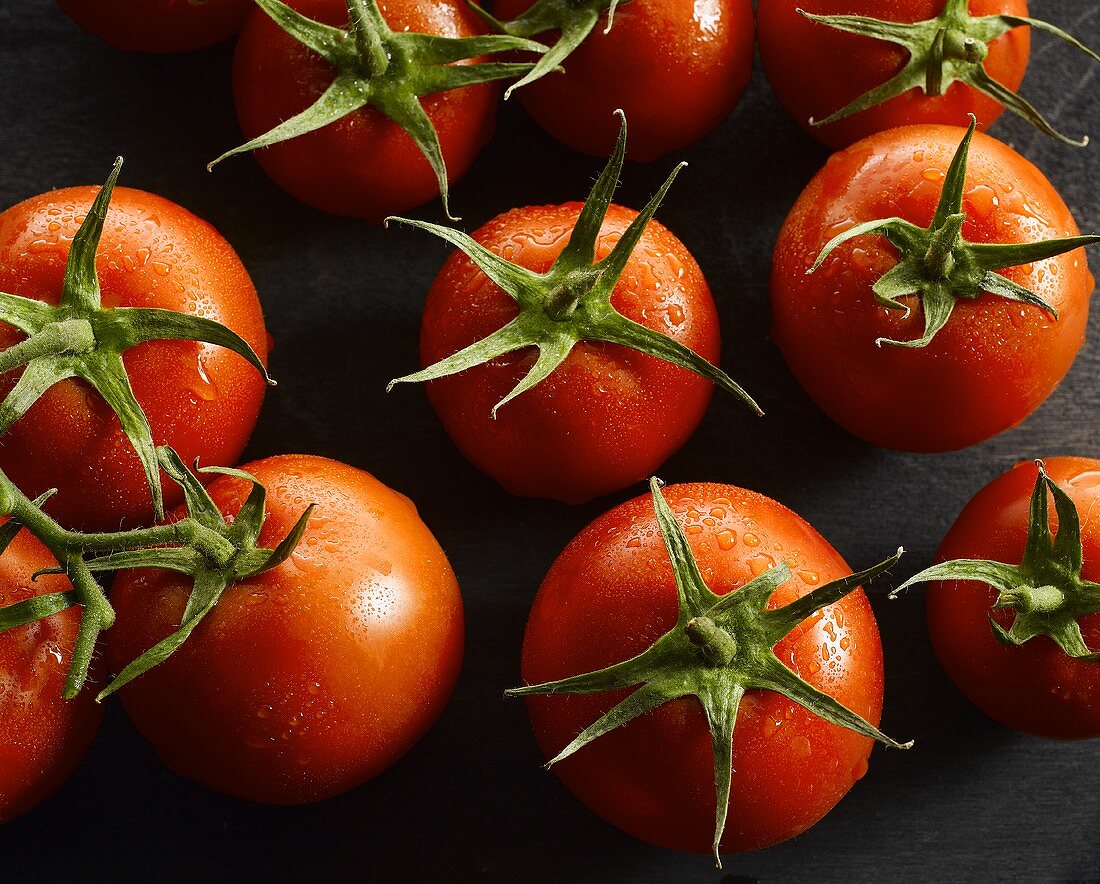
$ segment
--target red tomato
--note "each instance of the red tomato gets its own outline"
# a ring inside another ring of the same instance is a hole
[[[252,0],[58,0],[58,4],[74,21],[93,34],[118,49],[156,53],[172,53],[194,50],[226,40],[238,32],[254,5]]]
[[[100,682],[101,658],[93,658],[91,684],[72,702],[61,698],[80,623],[80,608],[71,608],[43,620],[0,633],[0,823],[11,820],[41,803],[73,774],[96,735],[102,715],[102,707],[95,703],[96,684]],[[34,581],[31,576],[39,570],[57,566],[53,557],[38,540],[24,530],[19,533],[0,559],[0,608],[38,596],[71,590],[68,580],[60,575],[45,575]]]
[[[941,96],[926,95],[922,90],[911,90],[880,105],[822,127],[810,126],[809,119],[824,119],[899,73],[910,57],[905,49],[884,41],[847,33],[811,21],[796,12],[800,9],[819,15],[862,15],[895,22],[915,22],[933,19],[944,10],[944,0],[760,0],[757,12],[760,49],[767,76],[776,95],[800,125],[827,145],[839,149],[874,133],[906,125],[927,124],[967,125],[969,114],[977,117],[979,129],[985,130],[1001,116],[1005,107],[967,84],[956,82]],[[1014,92],[1024,79],[1030,52],[1030,29],[1018,27],[990,43],[985,65],[988,74]],[[1028,16],[1026,0],[969,0],[969,14],[974,17],[1003,14]]]
[[[648,494],[619,506],[597,519],[575,538],[552,566],[535,599],[523,645],[523,681],[534,684],[597,670],[636,655],[676,625],[678,604],[672,569]],[[698,701],[687,698],[669,703],[592,742],[553,768],[570,790],[599,815],[634,836],[669,849],[710,852],[715,820],[714,760],[710,733]],[[871,740],[828,723],[776,693],[749,691],[742,702],[733,739],[733,781],[722,852],[744,851],[771,845],[800,833],[821,819],[867,771]],[[785,605],[817,586],[852,573],[838,553],[804,520],[778,503],[756,493],[724,484],[674,485],[663,490],[711,590],[720,595],[734,591],[777,563],[788,562],[795,576],[776,592],[768,607]],[[877,726],[883,695],[883,661],[876,621],[864,593],[860,589],[807,621],[777,646],[775,654],[801,677]],[[546,758],[553,756],[630,692],[526,698],[535,734]]]
[[[262,313],[252,281],[231,246],[208,224],[173,202],[148,193],[120,187],[115,190],[107,215],[96,263],[104,307],[155,307],[200,315],[224,324],[243,337],[265,361],[268,344]],[[68,380],[55,385],[11,428],[0,448],[0,467],[31,498],[52,486],[64,489],[45,508],[62,524],[87,530],[112,530],[150,521],[153,510],[149,488],[137,457],[109,406],[83,382]],[[191,342],[151,341],[124,352],[124,360],[134,393],[148,417],[156,443],[173,446],[185,462],[236,463],[255,425],[265,389],[263,377],[243,359],[225,348]],[[53,191],[27,200],[0,214],[0,291],[57,304],[71,240],[99,190],[94,186]],[[0,349],[10,347],[21,335],[13,328],[0,324]],[[168,481],[164,489],[168,506],[183,499],[177,487]],[[17,372],[0,376],[0,394],[6,395],[16,381]]]
[[[290,195],[322,211],[380,222],[386,216],[418,207],[440,193],[435,175],[414,141],[398,126],[372,107],[366,107],[318,130],[255,152],[256,158],[267,174]],[[311,106],[333,82],[333,68],[282,30],[261,10],[256,10],[247,23],[237,44],[233,67],[233,89],[238,116],[244,134],[249,141]],[[494,131],[498,86],[488,83],[439,93],[423,98],[421,103],[436,128],[450,182],[456,182],[469,168]],[[466,37],[485,32],[480,21],[462,0],[392,0],[379,5],[390,28],[452,37]],[[315,21],[346,28],[349,15],[344,0],[294,0],[289,5]]]
[[[409,500],[364,472],[320,457],[287,455],[243,466],[268,489],[268,512],[259,543],[272,549],[291,529],[309,502],[317,504],[298,550],[281,566],[230,587],[178,652],[121,690],[122,703],[171,770],[221,792],[277,805],[317,801],[356,787],[392,764],[418,741],[440,714],[456,683],[463,650],[463,613],[458,587],[445,555]],[[111,590],[119,621],[108,634],[107,657],[114,672],[177,629],[190,589],[190,580],[162,570],[122,572]],[[251,487],[246,481],[222,477],[209,485],[210,494],[226,516],[237,513]]]
[[[999,592],[981,583],[952,581],[930,585],[926,598],[928,623],[933,646],[946,672],[969,700],[991,717],[1016,730],[1057,738],[1100,737],[1100,664],[1072,659],[1047,636],[1038,636],[1019,646],[1004,646],[996,638],[988,620],[991,615],[1005,630],[1012,624],[1013,611],[992,609]],[[980,559],[1016,564],[1022,560],[1027,534],[1029,503],[1036,477],[1036,465],[1025,461],[986,486],[967,504],[940,546],[937,560]],[[1100,460],[1077,457],[1056,457],[1045,461],[1047,473],[1072,499],[1080,516],[1084,560],[1083,579],[1100,582]],[[1079,619],[1086,645],[1100,651],[1100,614]],[[1050,512],[1052,532],[1058,523],[1052,505]]]
[[[919,339],[924,329],[923,311],[915,299],[910,317],[877,304],[871,287],[898,262],[897,252],[882,236],[866,235],[841,246],[811,277],[806,274],[825,244],[838,234],[864,222],[898,216],[923,227],[930,224],[950,165],[964,132],[951,126],[918,126],[879,133],[833,156],[800,196],[782,228],[773,257],[771,288],[774,338],[799,382],[820,407],[841,426],[872,444],[912,451],[945,451],[976,444],[1022,421],[1050,395],[1069,369],[1083,343],[1094,282],[1082,250],[1000,272],[1036,293],[1058,311],[1057,323],[1041,309],[985,294],[974,300],[959,299],[950,320],[927,347],[916,349],[876,344],[877,338]],[[972,143],[963,208],[967,218],[961,234],[969,243],[1028,243],[1078,235],[1078,228],[1063,200],[1038,169],[1006,145],[978,132]]]
[[[582,341],[547,379],[507,404],[492,419],[491,410],[517,384],[534,363],[534,349],[522,350],[428,385],[428,395],[447,432],[465,456],[512,493],[578,503],[624,487],[649,475],[687,441],[702,419],[712,394],[713,383],[684,369],[618,345]],[[612,296],[612,306],[630,319],[669,336],[716,365],[720,358],[720,335],[716,309],[703,273],[684,245],[657,220],[650,221]],[[447,260],[430,290],[423,315],[420,343],[421,363],[426,367],[493,333],[517,315],[516,304],[458,251]],[[472,235],[488,249],[527,269],[544,273],[561,252],[579,215],[581,203],[527,208],[501,214]],[[595,260],[604,259],[638,213],[612,204],[601,229]]]
[[[611,31],[606,34],[606,12],[586,39],[563,63],[565,73],[554,73],[516,92],[537,122],[556,139],[577,150],[602,157],[611,153],[620,127],[613,111],[623,109],[632,128],[627,154],[633,160],[650,161],[696,142],[720,124],[732,111],[750,80],[754,45],[753,14],[750,0],[645,0],[623,4],[615,12]],[[493,13],[502,20],[513,20],[532,5],[532,0],[498,0]]]

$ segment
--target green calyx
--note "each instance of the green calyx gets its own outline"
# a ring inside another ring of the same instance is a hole
[[[164,517],[163,496],[154,442],[148,420],[134,394],[121,356],[125,351],[146,341],[175,339],[209,343],[230,349],[248,361],[272,384],[262,361],[246,341],[225,326],[208,319],[169,310],[149,308],[103,308],[95,263],[96,254],[114,188],[123,162],[119,157],[73,240],[68,256],[60,300],[56,306],[34,299],[0,292],[0,320],[17,328],[28,337],[0,354],[0,373],[22,368],[20,379],[0,405],[0,436],[9,430],[51,386],[65,379],[78,378],[93,386],[117,416],[144,469],[158,519]]]
[[[913,23],[896,22],[851,15],[817,15],[798,9],[799,13],[811,21],[842,31],[885,41],[899,46],[908,52],[910,58],[900,72],[888,81],[869,91],[842,109],[821,120],[809,120],[812,126],[824,126],[881,104],[913,89],[920,89],[930,96],[942,96],[954,82],[961,82],[985,94],[1030,123],[1045,134],[1072,146],[1086,146],[1088,139],[1075,140],[1057,131],[1033,105],[990,76],[985,67],[990,43],[1015,28],[1029,26],[1060,38],[1097,61],[1100,56],[1058,27],[1040,20],[1007,14],[976,17],[969,15],[969,0],[945,0],[942,12],[935,18]]]
[[[538,0],[518,18],[508,22],[501,22],[478,5],[471,2],[471,7],[494,29],[515,37],[528,38],[551,32],[558,32],[558,39],[520,80],[508,87],[505,93],[505,100],[516,90],[532,83],[553,72],[560,71],[562,62],[580,46],[593,30],[603,14],[607,13],[607,23],[604,33],[609,33],[612,28],[616,9],[630,0]]]
[[[731,788],[733,736],[740,702],[748,690],[765,690],[777,692],[829,722],[901,750],[913,745],[895,741],[831,697],[815,688],[780,661],[774,652],[775,646],[815,612],[844,598],[860,586],[892,567],[900,558],[902,550],[875,567],[821,587],[782,608],[770,610],[766,606],[773,593],[792,576],[787,563],[771,569],[739,589],[719,597],[707,587],[684,534],[662,494],[659,480],[651,479],[650,486],[658,524],[673,566],[679,602],[678,624],[639,655],[599,671],[507,691],[506,696],[590,694],[636,687],[634,692],[585,730],[548,763],[548,767],[566,758],[599,737],[672,700],[693,696],[702,705],[712,737],[716,788],[716,823],[713,846],[716,864],[721,869],[720,845],[726,822]]]
[[[899,253],[898,263],[872,286],[876,301],[887,309],[904,311],[906,317],[912,309],[902,298],[919,298],[923,309],[925,329],[921,338],[905,341],[881,338],[876,343],[917,349],[928,346],[949,320],[959,299],[974,300],[986,293],[1041,309],[1057,321],[1057,310],[1033,292],[995,271],[1048,259],[1100,241],[1100,236],[1085,236],[1018,244],[983,244],[966,242],[961,233],[964,222],[963,201],[969,149],[977,123],[972,115],[969,128],[947,172],[937,210],[929,228],[922,228],[898,216],[857,225],[827,243],[807,273],[814,274],[840,245],[863,235],[884,236]]]
[[[437,178],[444,208],[450,218],[447,173],[437,132],[419,98],[448,90],[524,75],[533,67],[527,63],[482,63],[459,65],[455,62],[508,51],[521,50],[543,53],[547,48],[531,40],[505,35],[454,38],[392,30],[385,22],[376,0],[346,0],[349,16],[348,29],[339,29],[310,19],[279,0],[256,0],[257,5],[290,36],[319,55],[335,69],[335,80],[313,105],[262,135],[222,155],[209,164],[208,169],[231,156],[269,146],[318,130],[364,107],[372,106],[403,129],[412,139],[428,161]]]
[[[1007,645],[1019,646],[1040,635],[1050,637],[1069,657],[1090,662],[1100,662],[1100,651],[1092,651],[1085,643],[1079,623],[1080,618],[1100,612],[1100,584],[1082,579],[1083,556],[1079,513],[1071,498],[1047,475],[1042,461],[1036,461],[1038,474],[1031,500],[1027,541],[1022,563],[1015,565],[986,560],[954,560],[935,565],[917,574],[894,591],[892,597],[919,583],[938,581],[975,581],[993,587],[999,594],[993,608],[1015,611],[1015,617],[1009,629],[1005,629],[990,615],[990,622],[996,638]],[[1047,495],[1053,496],[1058,524],[1057,536],[1051,536]]]
[[[184,491],[188,517],[167,524],[115,533],[84,534],[63,529],[40,509],[51,492],[32,502],[0,471],[0,509],[11,518],[0,529],[0,555],[23,527],[40,540],[57,560],[58,566],[39,573],[67,575],[74,590],[38,596],[0,609],[0,633],[40,620],[75,606],[83,607],[81,622],[64,692],[65,699],[75,698],[83,687],[98,636],[113,625],[116,615],[95,575],[133,568],[160,568],[188,575],[195,581],[178,630],[130,663],[98,697],[99,701],[166,659],[181,646],[215,605],[228,586],[276,567],[290,556],[302,537],[313,507],[307,508],[291,531],[272,551],[256,545],[265,517],[266,494],[262,485],[247,473],[229,468],[204,468],[199,473],[229,475],[252,482],[252,490],[233,521],[226,521],[195,474],[188,470],[170,447],[157,448],[158,464]]]
[[[496,332],[423,370],[391,381],[388,389],[399,383],[431,381],[467,370],[514,351],[531,347],[540,351],[535,364],[519,384],[492,409],[493,418],[502,406],[549,377],[580,341],[598,341],[625,346],[698,374],[741,399],[759,415],[763,412],[746,391],[717,367],[673,339],[625,317],[611,305],[612,294],[646,228],[683,165],[677,167],[603,260],[595,261],[597,241],[625,160],[626,119],[620,110],[622,124],[614,154],[593,187],[564,249],[549,270],[540,274],[509,262],[492,252],[461,231],[421,221],[401,218],[388,219],[429,231],[460,249],[495,283],[516,302],[520,314]]]

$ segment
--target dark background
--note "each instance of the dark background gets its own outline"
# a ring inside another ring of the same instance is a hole
[[[941,672],[927,641],[919,592],[895,603],[875,597],[887,659],[886,731],[918,742],[912,753],[874,751],[870,772],[824,821],[794,841],[754,854],[729,858],[722,874],[704,857],[671,853],[636,841],[593,815],[544,770],[521,703],[501,700],[502,689],[516,683],[523,627],[531,599],[552,559],[585,523],[641,487],[580,507],[511,498],[462,459],[443,433],[419,388],[383,393],[386,380],[415,368],[421,302],[447,248],[423,234],[330,217],[301,206],[269,181],[250,157],[235,159],[208,175],[203,164],[240,140],[227,83],[231,45],[172,58],[119,53],[74,26],[51,2],[3,0],[0,10],[0,206],[51,188],[101,182],[118,152],[127,157],[122,183],[174,199],[213,223],[237,249],[256,281],[275,341],[272,370],[281,385],[268,398],[248,456],[297,451],[328,455],[368,470],[413,498],[451,558],[463,589],[468,622],[466,662],[456,694],[437,726],[405,759],[366,786],[316,807],[270,808],[223,797],[171,775],[113,702],[99,738],[76,777],[42,808],[0,829],[0,878],[7,880],[141,879],[714,881],[783,880],[1100,880],[1100,771],[1096,742],[1057,743],[1012,733],[970,707]],[[808,519],[856,566],[867,566],[903,543],[911,551],[894,575],[899,580],[927,564],[950,522],[973,492],[1020,459],[1061,454],[1100,455],[1100,327],[1059,390],[1021,427],[971,450],[942,456],[908,455],[870,448],[831,424],[800,391],[768,337],[767,279],[770,249],[784,214],[827,155],[775,102],[758,67],[756,78],[736,111],[717,132],[682,154],[689,162],[659,216],[692,249],[708,276],[723,317],[724,364],[760,401],[769,415],[759,422],[730,397],[719,396],[691,442],[660,471],[669,482],[713,480],[749,486],[778,499]],[[498,136],[452,194],[469,230],[508,207],[581,198],[601,164],[552,142],[513,101],[500,112]],[[1100,137],[1100,67],[1039,36],[1024,90],[1063,128]],[[1078,151],[1047,139],[1007,117],[993,131],[1038,164],[1061,191],[1085,232],[1100,232],[1100,144]],[[1033,8],[1095,46],[1100,41],[1100,6],[1093,0],[1046,0]],[[639,208],[667,175],[674,158],[628,166],[618,201]],[[439,221],[434,205],[418,214]]]

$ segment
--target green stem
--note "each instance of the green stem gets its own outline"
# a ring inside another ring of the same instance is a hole
[[[728,666],[737,655],[738,645],[733,636],[719,626],[709,617],[702,615],[692,619],[685,625],[684,630],[691,642],[699,648],[708,661],[715,666]]]

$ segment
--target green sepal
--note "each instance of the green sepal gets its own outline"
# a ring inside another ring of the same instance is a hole
[[[1079,623],[1080,619],[1100,612],[1100,585],[1082,578],[1083,556],[1079,513],[1071,498],[1047,474],[1042,461],[1036,460],[1037,476],[1030,503],[1027,540],[1022,561],[1017,565],[988,560],[959,559],[939,563],[921,571],[891,593],[892,598],[919,583],[956,581],[982,583],[998,591],[998,597],[992,607],[1016,612],[1012,623],[1007,631],[990,615],[990,623],[995,637],[1004,644],[1018,646],[1038,636],[1049,636],[1069,657],[1088,662],[1100,662],[1100,652],[1087,648]],[[1048,496],[1054,499],[1059,532],[1053,537],[1050,529]]]
[[[149,308],[103,308],[95,259],[113,190],[123,162],[118,157],[104,186],[100,189],[69,250],[60,300],[56,307],[37,300],[0,292],[0,321],[7,322],[28,336],[0,354],[0,372],[22,368],[21,376],[0,406],[0,435],[8,430],[56,383],[76,377],[94,387],[115,414],[143,467],[157,517],[164,518],[163,496],[152,434],[147,418],[133,392],[121,355],[128,349],[151,340],[186,340],[216,345],[232,350],[254,366],[268,383],[273,383],[257,353],[238,335],[218,322],[173,311]]]
[[[75,591],[67,591],[38,596],[0,608],[0,633],[44,619],[80,604],[79,597]]]
[[[657,521],[672,564],[678,599],[677,625],[637,656],[597,671],[536,685],[528,685],[506,691],[507,696],[590,694],[636,687],[628,696],[582,732],[547,764],[559,763],[597,738],[672,700],[692,696],[702,705],[712,737],[716,790],[716,820],[713,849],[716,866],[722,867],[719,853],[730,798],[733,738],[740,701],[748,689],[776,691],[827,721],[894,748],[905,749],[914,745],[891,739],[861,717],[799,677],[774,654],[775,645],[817,611],[842,599],[868,580],[896,565],[902,551],[871,569],[828,584],[777,610],[767,610],[767,603],[777,589],[792,576],[785,562],[726,595],[715,595],[706,584],[683,531],[660,491],[661,483],[653,478],[649,483]]]
[[[927,230],[899,217],[869,221],[855,226],[831,239],[823,248],[806,274],[813,275],[841,245],[865,235],[884,236],[899,253],[898,263],[872,286],[876,302],[891,310],[902,310],[907,318],[912,309],[902,298],[918,298],[923,308],[924,330],[920,338],[904,341],[880,337],[875,344],[917,349],[928,346],[950,319],[959,299],[973,300],[986,293],[1043,310],[1056,322],[1059,312],[1037,294],[994,271],[1044,260],[1100,242],[1100,236],[1090,235],[1019,244],[970,243],[961,236],[966,217],[963,202],[969,148],[976,128],[974,115],[946,176],[933,221]]]
[[[333,82],[313,105],[266,133],[222,154],[207,165],[208,170],[229,157],[277,144],[323,128],[366,106],[373,107],[407,132],[430,165],[437,180],[445,213],[450,218],[448,177],[438,135],[419,99],[423,96],[476,84],[522,76],[533,68],[530,63],[488,62],[454,66],[455,62],[512,51],[546,52],[545,45],[510,34],[455,38],[391,30],[374,0],[346,0],[350,22],[345,30],[315,22],[279,0],[255,0],[262,10],[288,35],[323,58],[335,71]]]
[[[1024,119],[1046,135],[1073,146],[1087,146],[1088,136],[1077,141],[1061,133],[1032,104],[992,77],[985,66],[991,42],[1018,27],[1030,27],[1058,37],[1098,62],[1100,56],[1063,30],[1047,22],[1021,16],[1003,15],[971,17],[968,0],[947,0],[940,15],[932,19],[911,23],[888,21],[870,17],[846,15],[817,15],[798,9],[799,13],[811,21],[840,31],[889,42],[906,50],[909,59],[896,75],[865,93],[843,108],[820,120],[810,119],[811,126],[824,126],[869,109],[915,89],[934,96],[943,95],[955,82],[961,82],[983,93]]]
[[[553,265],[544,273],[537,273],[506,261],[461,231],[417,220],[401,218],[386,219],[425,230],[456,246],[518,305],[519,315],[493,334],[420,371],[390,381],[387,390],[398,384],[425,382],[460,373],[514,351],[535,347],[540,355],[529,372],[492,410],[493,417],[502,406],[545,379],[564,361],[578,342],[597,341],[622,345],[698,374],[741,399],[758,414],[764,413],[749,394],[727,374],[675,340],[625,318],[611,303],[613,292],[638,242],[683,165],[676,167],[654,197],[636,217],[607,256],[595,263],[595,247],[624,163],[627,131],[625,115],[619,110],[621,125],[615,151],[591,190],[568,241]]]

